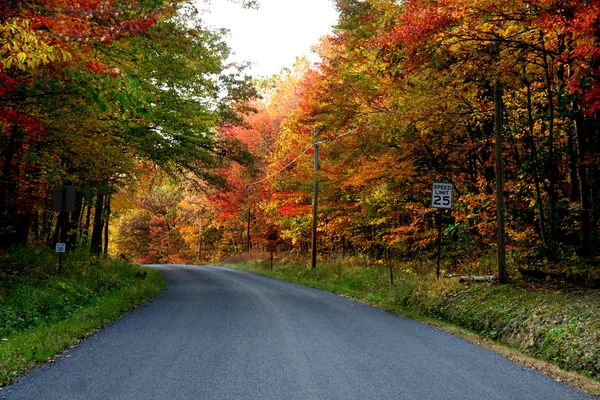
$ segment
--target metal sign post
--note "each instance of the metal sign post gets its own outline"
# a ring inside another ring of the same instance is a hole
[[[452,209],[452,199],[453,185],[450,183],[444,183],[434,182],[432,186],[432,191],[431,206],[438,209],[438,243],[437,266],[437,280],[440,276],[441,248],[442,236],[442,209]]]

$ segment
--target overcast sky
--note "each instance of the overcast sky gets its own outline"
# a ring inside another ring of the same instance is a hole
[[[311,46],[318,43],[320,37],[331,32],[337,20],[337,13],[331,0],[260,0],[261,5],[259,10],[250,10],[242,8],[239,4],[232,3],[226,0],[213,0],[211,5],[199,2],[200,8],[210,10],[203,18],[209,26],[230,29],[230,36],[226,39],[236,54],[234,59],[254,62],[251,72],[255,75],[269,76],[277,73],[284,67],[291,67],[297,56],[311,55]]]

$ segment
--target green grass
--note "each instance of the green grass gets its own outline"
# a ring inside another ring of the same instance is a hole
[[[271,277],[307,285],[357,299],[399,314],[419,319],[429,318],[442,324],[451,324],[477,334],[479,337],[509,346],[534,357],[549,361],[568,371],[573,371],[592,379],[590,393],[600,394],[598,382],[600,378],[600,291],[579,289],[561,290],[556,286],[544,285],[528,285],[517,282],[508,285],[459,283],[457,279],[442,279],[438,282],[432,275],[415,273],[426,269],[412,263],[395,266],[395,287],[390,286],[389,267],[356,265],[351,260],[328,263],[321,263],[316,270],[308,270],[305,262],[276,263],[275,271],[270,271],[264,262],[250,261],[233,264],[233,266]]]
[[[63,273],[56,273],[56,263],[46,259],[54,255],[39,251],[37,255],[23,257],[19,250],[0,256],[0,267],[4,278],[0,285],[0,385],[7,384],[36,364],[49,361],[66,347],[77,343],[103,326],[117,319],[126,311],[157,295],[166,284],[158,271],[139,267],[124,261],[99,259],[77,254],[66,260]]]

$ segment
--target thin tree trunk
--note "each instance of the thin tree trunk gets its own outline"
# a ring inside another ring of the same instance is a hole
[[[498,252],[497,263],[499,284],[507,283],[508,278],[506,268],[505,230],[504,223],[504,214],[505,210],[504,195],[504,174],[502,137],[503,131],[503,92],[497,70],[494,85],[494,113],[495,149],[496,158],[495,162],[496,168],[496,195],[497,217]],[[499,40],[495,38],[496,53],[499,58]]]
[[[51,245],[54,245],[55,243],[62,242],[66,239],[66,233],[68,217],[68,213],[64,212],[59,212],[53,236]]]
[[[99,190],[96,198],[94,216],[94,220],[91,239],[90,248],[92,254],[98,256],[99,256],[102,250],[102,236],[103,226],[104,226],[102,217],[104,204],[104,194]]]
[[[526,79],[527,93],[528,128],[529,130],[527,140],[529,142],[530,150],[530,156],[532,167],[532,173],[534,180],[534,184],[536,195],[536,201],[538,210],[540,234],[545,251],[548,250],[547,246],[545,214],[541,197],[540,181],[538,167],[537,152],[534,137],[534,125],[532,107],[531,84]]]
[[[6,145],[1,155],[3,160],[3,167],[0,176],[0,248],[10,244],[19,243],[13,230],[18,227],[17,212],[14,199],[12,202],[10,197],[15,195],[17,191],[15,182],[12,175],[13,169],[13,160],[23,140],[24,134],[19,130],[17,126],[13,126],[10,131]]]
[[[47,246],[51,246],[53,237],[53,228],[55,217],[53,212],[47,208],[46,208],[44,212],[43,233],[43,239]]]
[[[85,206],[87,207],[85,221],[83,228],[82,235],[82,243],[87,244],[91,222],[91,213],[92,207],[91,205],[92,199],[89,199],[89,203]]]
[[[107,194],[106,197],[105,207],[105,211],[104,216],[105,216],[104,235],[104,255],[108,257],[108,253],[109,231],[109,222],[111,210],[111,208],[110,204],[111,198],[110,194]]]
[[[72,212],[70,216],[67,240],[67,250],[74,250],[77,244],[78,230],[78,222],[82,213],[83,202],[83,198],[81,193],[77,190],[75,200],[75,205],[74,212]]]
[[[79,219],[77,223],[78,233],[78,239],[80,244],[84,243],[84,228],[85,218],[87,211],[86,199],[84,198],[83,197],[81,211],[79,215]]]
[[[496,167],[496,192],[497,214],[498,254],[497,267],[498,265],[498,278],[500,283],[507,283],[506,259],[505,238],[504,215],[505,211],[504,196],[504,174],[503,157],[502,134],[503,126],[502,122],[503,118],[502,89],[501,84],[497,78],[494,87],[495,128]]]
[[[566,142],[567,146],[566,151],[568,159],[569,181],[570,190],[569,193],[569,199],[574,202],[578,201],[580,198],[577,164],[577,155],[575,147],[575,142],[573,134],[573,123],[567,122],[563,130],[565,132],[567,140]],[[557,86],[556,93],[557,105],[557,109],[560,117],[567,115],[566,104],[564,99],[565,77],[565,64],[561,61],[556,68]],[[557,38],[558,40],[558,47],[557,52],[560,54],[565,54],[565,34],[559,34]]]
[[[558,256],[556,247],[557,239],[556,214],[556,192],[555,187],[556,183],[555,168],[556,166],[554,154],[554,120],[555,116],[554,97],[552,87],[552,78],[550,72],[550,67],[547,54],[544,51],[543,58],[544,68],[546,83],[548,106],[548,126],[549,180],[550,214],[550,234],[551,238],[550,245],[550,256],[551,260],[556,261]],[[545,46],[543,33],[540,33],[543,48]]]
[[[584,117],[578,109],[579,107],[575,104],[576,113],[575,120],[578,143],[578,147],[579,169],[578,173],[579,177],[579,184],[581,195],[581,256],[588,257],[592,256],[591,235],[591,215],[590,211],[591,207],[591,192],[588,180],[588,174],[586,164],[586,149],[588,148],[587,131],[587,124]]]

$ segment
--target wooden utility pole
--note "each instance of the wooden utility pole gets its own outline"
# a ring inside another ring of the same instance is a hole
[[[202,233],[203,235],[202,221],[200,221],[199,226],[198,246],[198,262],[199,264],[202,256]]]
[[[246,248],[247,252],[250,252],[251,248],[251,238],[250,234],[251,224],[251,219],[250,198],[250,183],[248,180],[248,184],[245,186],[246,190],[246,201],[248,204],[247,217],[246,215],[247,223],[247,231],[246,244]]]
[[[247,213],[247,251],[250,252],[251,248],[251,238],[250,234],[251,218],[251,212],[250,208],[248,208]]]
[[[498,255],[497,262],[499,283],[507,283],[506,259],[505,236],[504,215],[505,211],[504,194],[504,177],[503,154],[502,136],[503,132],[503,103],[502,99],[503,95],[502,87],[499,79],[498,62],[500,52],[499,45],[499,39],[495,37],[494,44],[496,51],[496,65],[494,87],[494,96],[495,144],[496,158],[495,162],[496,166],[496,192],[497,214]]]
[[[312,214],[312,224],[311,247],[311,267],[312,269],[316,268],[317,264],[317,251],[316,247],[317,241],[317,213],[318,175],[318,171],[319,167],[318,158],[318,132],[316,126],[314,129],[314,180],[313,191]]]

